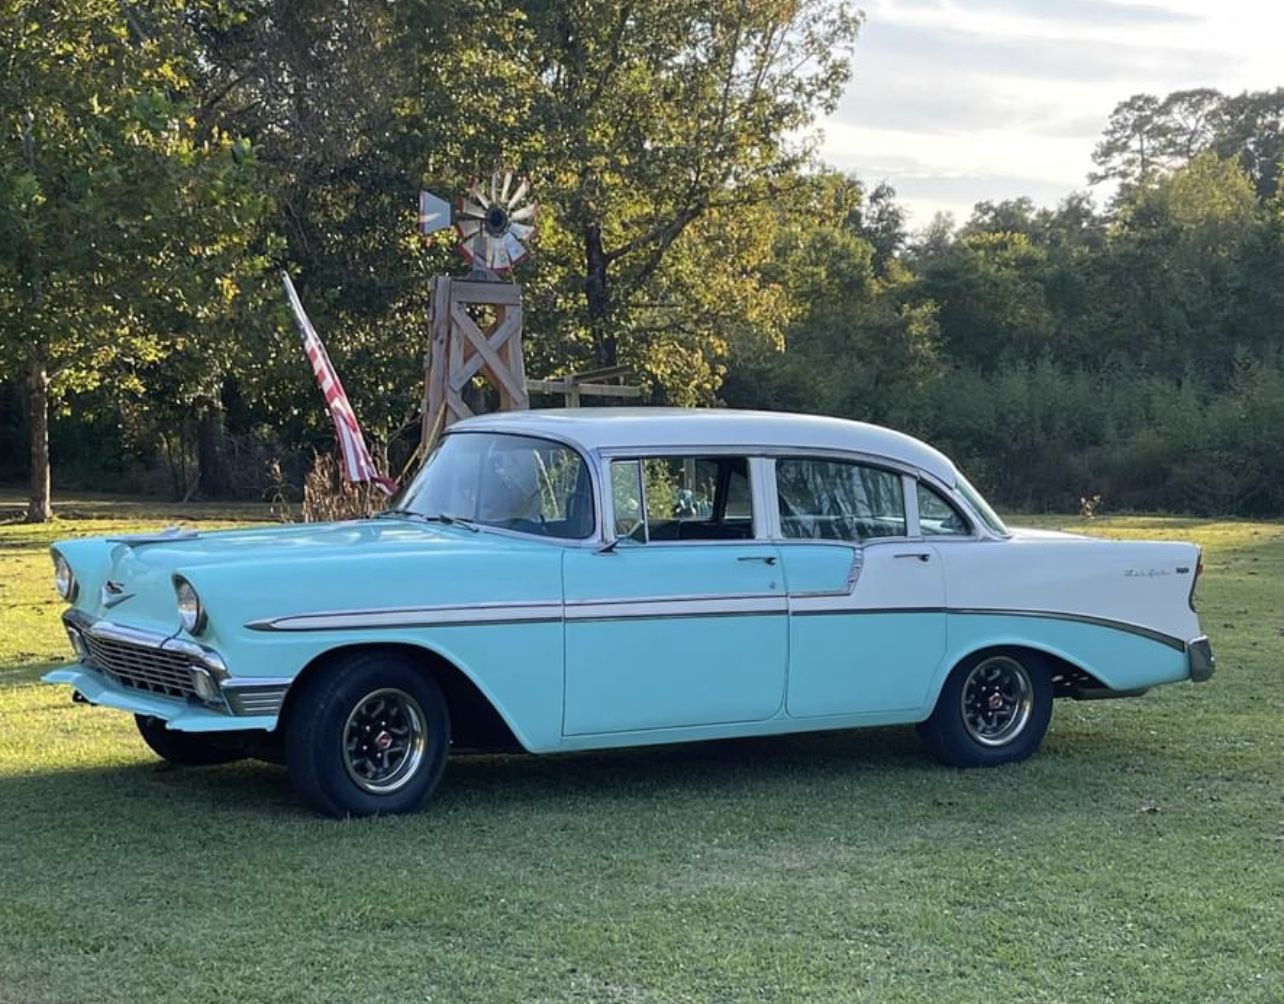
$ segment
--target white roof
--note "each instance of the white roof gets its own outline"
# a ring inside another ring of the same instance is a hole
[[[452,426],[452,431],[491,431],[542,436],[569,441],[591,450],[607,450],[662,447],[725,447],[806,448],[846,451],[884,457],[924,470],[953,486],[958,473],[950,460],[937,450],[912,437],[881,426],[822,416],[724,409],[640,408],[590,408],[498,412],[466,419]]]

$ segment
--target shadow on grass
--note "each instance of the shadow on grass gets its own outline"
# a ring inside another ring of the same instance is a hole
[[[420,820],[482,815],[518,827],[542,814],[572,814],[579,819],[630,819],[634,813],[725,805],[731,800],[787,816],[791,804],[809,803],[813,811],[840,801],[889,823],[932,814],[936,806],[967,806],[962,811],[1001,811],[1011,816],[1040,818],[1074,811],[1072,803],[1095,800],[1125,774],[1155,775],[1166,759],[1163,749],[1148,746],[1142,737],[1113,736],[1108,746],[1091,733],[1062,738],[1054,748],[1026,763],[989,770],[961,771],[938,765],[921,746],[912,728],[879,728],[849,732],[731,740],[557,755],[463,755],[452,758],[437,792]],[[221,767],[185,768],[154,761],[62,769],[0,778],[0,797],[8,824],[55,807],[63,825],[110,829],[117,824],[172,827],[178,819],[198,829],[234,817],[245,825],[274,827],[319,819],[292,791],[287,771],[280,766],[249,760]]]

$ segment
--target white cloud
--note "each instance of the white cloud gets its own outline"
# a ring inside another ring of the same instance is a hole
[[[1248,0],[1220,0],[1216,7],[1194,0],[970,0],[870,0],[866,27],[856,53],[853,80],[838,111],[824,125],[823,157],[870,180],[888,180],[901,191],[915,225],[923,225],[938,208],[966,218],[975,200],[1028,195],[1044,205],[1086,185],[1093,146],[1114,105],[1141,90],[1158,94],[1189,87],[1212,86],[1228,92],[1284,86],[1279,40],[1284,36],[1284,5]],[[1000,184],[1023,186],[1000,191]]]

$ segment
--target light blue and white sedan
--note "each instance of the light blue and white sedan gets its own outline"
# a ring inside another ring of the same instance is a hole
[[[726,411],[589,409],[506,413],[470,419],[450,428],[413,482],[377,518],[331,524],[68,540],[53,546],[57,589],[71,605],[63,616],[77,662],[46,674],[47,682],[71,685],[76,700],[131,712],[151,749],[173,763],[210,764],[252,755],[285,762],[302,797],[324,813],[358,815],[412,811],[431,796],[451,750],[521,750],[538,753],[914,723],[935,755],[958,767],[1021,761],[1038,747],[1049,724],[1054,698],[1131,697],[1159,684],[1209,678],[1214,660],[1192,604],[1201,555],[1191,543],[1105,541],[1061,533],[1009,530],[945,455],[889,429],[827,418]]]

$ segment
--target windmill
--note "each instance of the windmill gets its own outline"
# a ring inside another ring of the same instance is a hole
[[[454,203],[425,190],[419,193],[418,229],[425,236],[455,227],[460,239],[458,249],[473,267],[467,279],[438,274],[432,281],[431,342],[426,360],[425,389],[421,431],[421,449],[426,454],[445,426],[474,413],[464,399],[465,388],[478,376],[486,378],[497,391],[501,410],[525,409],[530,407],[522,354],[522,285],[499,280],[510,278],[513,268],[528,257],[538,205],[528,200],[531,185],[525,180],[516,180],[512,171],[494,171],[487,187],[475,179]]]
[[[421,191],[419,198],[419,231],[425,236],[453,226],[461,239],[458,249],[472,265],[474,278],[493,280],[507,277],[514,267],[530,255],[528,245],[535,231],[532,221],[538,209],[537,203],[526,201],[531,188],[527,179],[520,179],[514,189],[515,174],[511,171],[492,173],[487,192],[479,180],[472,181],[467,190],[454,204],[428,191]]]

